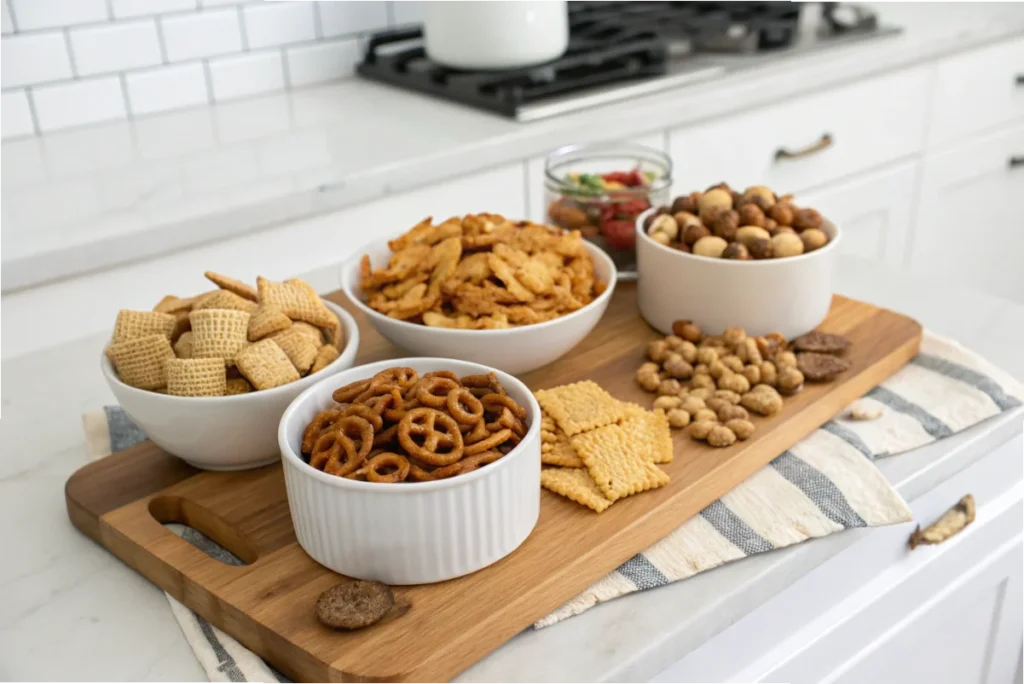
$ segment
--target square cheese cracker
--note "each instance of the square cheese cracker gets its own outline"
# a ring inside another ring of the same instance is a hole
[[[624,405],[594,382],[589,380],[538,391],[535,395],[542,408],[551,416],[567,436],[571,437],[580,433],[614,423],[625,417]]]
[[[669,481],[669,476],[654,465],[642,443],[638,444],[621,425],[607,425],[603,427],[572,437],[571,442],[600,490],[611,502],[636,493],[663,486]]]

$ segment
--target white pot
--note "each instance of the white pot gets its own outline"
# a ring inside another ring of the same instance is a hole
[[[428,2],[424,26],[425,49],[430,59],[440,64],[459,69],[510,69],[538,64],[560,57],[568,47],[568,9],[565,0],[515,2],[502,0],[465,2]]]
[[[731,326],[740,326],[750,335],[762,335],[777,331],[790,340],[811,330],[824,320],[831,306],[834,263],[840,233],[834,224],[826,220],[822,228],[830,238],[823,248],[796,257],[743,261],[698,256],[670,248],[653,241],[643,229],[643,220],[656,209],[650,209],[636,219],[636,240],[638,283],[638,305],[645,320],[662,333],[670,334],[672,322],[681,319],[689,319],[700,325],[707,334],[719,334]]]

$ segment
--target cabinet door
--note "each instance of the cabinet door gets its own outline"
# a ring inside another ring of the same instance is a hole
[[[885,170],[862,175],[848,181],[827,186],[809,193],[798,195],[795,199],[800,206],[812,206],[837,225],[842,233],[838,251],[843,254],[856,256],[897,267],[903,264],[912,218],[913,201],[917,172],[917,163],[905,163]]]
[[[919,208],[912,240],[910,265],[913,272],[941,278],[954,284],[980,289],[1002,297],[1024,303],[1024,270],[1021,263],[1024,243],[1024,125],[1018,125],[983,136],[979,136],[947,151],[926,156],[923,163]]]

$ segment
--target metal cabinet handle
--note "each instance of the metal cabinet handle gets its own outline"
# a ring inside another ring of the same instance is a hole
[[[976,510],[973,495],[967,494],[936,521],[923,530],[918,526],[909,539],[909,545],[912,550],[921,545],[933,545],[940,544],[957,534],[974,521],[976,516]]]
[[[1024,165],[1024,155],[1015,155],[1010,157],[1008,161],[1008,165],[1010,169],[1013,169]]]
[[[1018,86],[1024,86],[1024,74],[1017,74],[1015,78],[1016,84]]]
[[[828,133],[823,133],[819,141],[802,149],[791,151],[784,148],[779,148],[775,153],[774,157],[776,161],[784,159],[794,159],[808,156],[824,150],[830,147],[833,142],[833,137]]]

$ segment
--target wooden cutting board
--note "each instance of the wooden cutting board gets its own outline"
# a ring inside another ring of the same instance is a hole
[[[758,419],[755,437],[726,449],[713,449],[676,432],[676,459],[664,467],[672,479],[666,487],[619,501],[602,515],[543,491],[539,524],[524,544],[510,556],[474,574],[439,584],[396,588],[396,599],[409,609],[403,615],[356,633],[337,633],[319,625],[312,608],[319,593],[337,582],[340,577],[312,561],[298,546],[291,523],[280,464],[238,473],[199,472],[147,442],[81,468],[66,484],[66,503],[73,524],[150,580],[297,681],[448,680],[642,550],[662,538],[894,372],[918,353],[921,325],[902,315],[837,296],[822,330],[847,335],[854,342],[847,355],[853,366],[834,383],[808,386],[771,419]],[[620,399],[650,405],[653,397],[641,391],[632,380],[648,341],[659,336],[638,317],[633,284],[621,282],[604,318],[588,338],[563,358],[522,378],[535,390],[591,377]],[[184,522],[208,535],[249,564],[234,567],[215,560],[166,529],[160,522]],[[401,356],[401,351],[384,341],[340,293],[328,297],[353,311],[361,328],[360,363]]]

